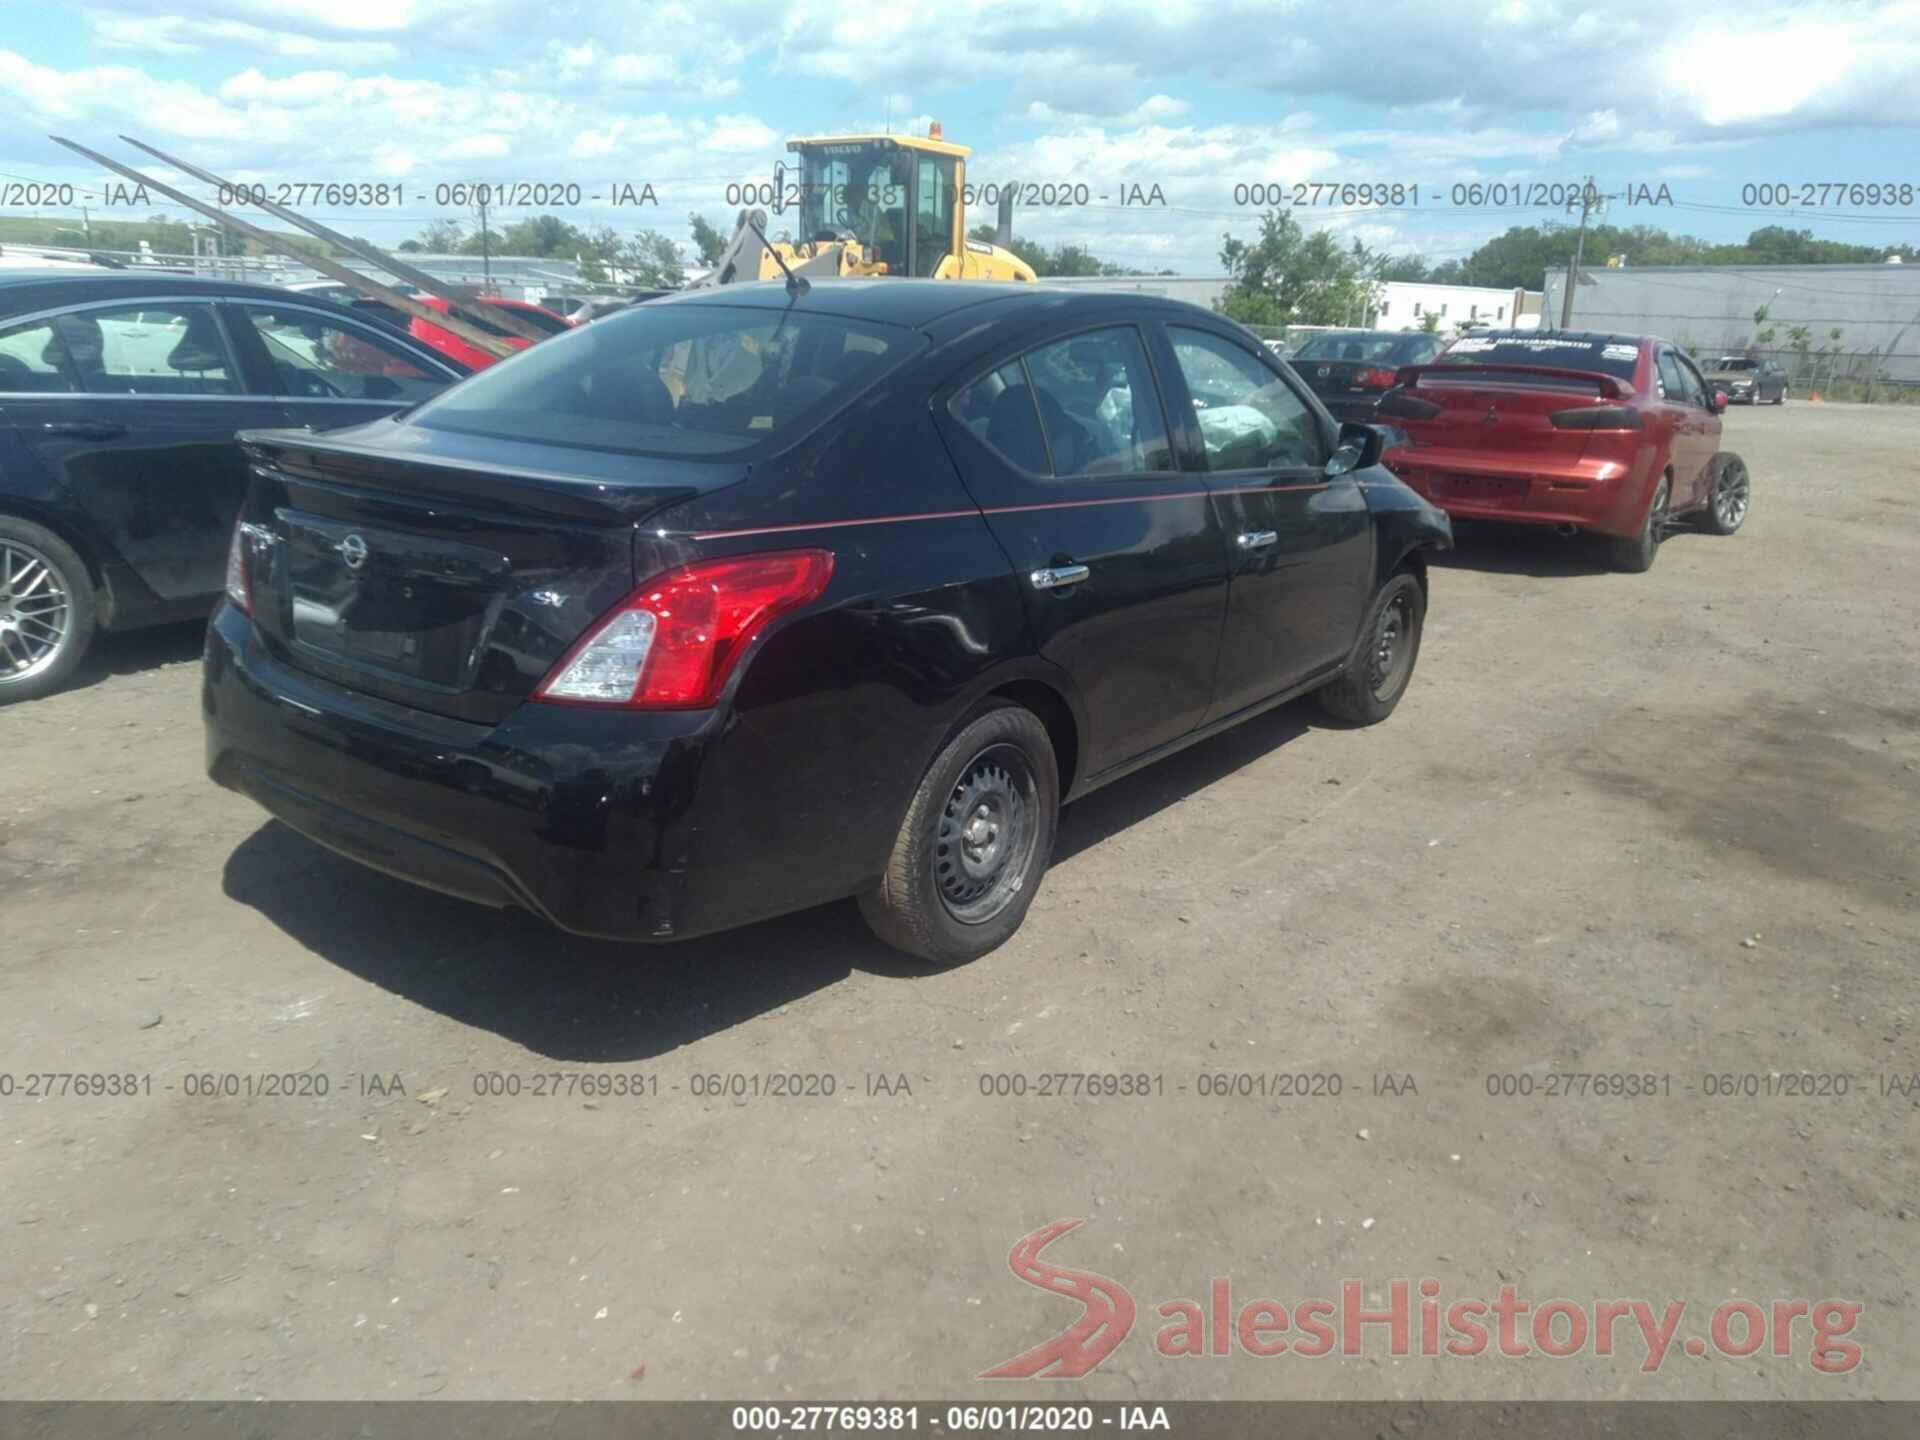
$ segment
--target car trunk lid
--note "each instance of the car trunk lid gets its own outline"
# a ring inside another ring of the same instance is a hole
[[[1382,413],[1404,432],[1412,448],[1500,457],[1536,457],[1578,460],[1595,430],[1556,424],[1552,417],[1560,412],[1624,402],[1632,397],[1631,385],[1614,377],[1580,370],[1541,367],[1436,365],[1403,367],[1397,374],[1395,392]]]
[[[293,432],[248,432],[242,436],[255,476],[243,518],[272,538],[250,546],[247,558],[255,624],[288,662],[338,684],[417,708],[480,723],[495,723],[517,706],[578,636],[634,585],[634,528],[653,512],[744,474],[744,466],[658,460],[506,442],[378,422],[325,436]]]

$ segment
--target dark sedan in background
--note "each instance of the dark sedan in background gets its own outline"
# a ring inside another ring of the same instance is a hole
[[[1349,724],[1382,720],[1401,699],[1415,664],[1427,601],[1425,550],[1450,543],[1446,517],[1378,466],[1379,432],[1337,425],[1258,340],[1216,314],[1170,301],[946,281],[884,280],[734,286],[663,299],[594,321],[485,370],[407,415],[323,436],[263,430],[244,437],[255,468],[205,657],[208,771],[318,842],[399,877],[494,906],[521,906],[577,933],[654,941],[697,935],[852,895],[888,943],[942,964],[985,954],[1017,929],[1049,863],[1059,805],[1181,747],[1308,691]]]
[[[206,614],[221,588],[227,544],[245,485],[246,464],[233,435],[248,426],[331,428],[386,416],[437,393],[467,372],[444,357],[324,300],[278,288],[104,268],[100,271],[8,272],[0,277],[0,704],[45,693],[65,681],[99,629],[121,630]]]
[[[1718,357],[1708,369],[1705,377],[1708,383],[1726,393],[1730,403],[1758,405],[1762,403],[1785,404],[1788,385],[1787,371],[1778,362],[1734,354]]]
[[[1395,374],[1400,366],[1426,363],[1439,354],[1446,341],[1426,332],[1348,330],[1326,332],[1312,336],[1290,357],[1293,368],[1337,420],[1368,423],[1373,420],[1379,399],[1395,382]]]

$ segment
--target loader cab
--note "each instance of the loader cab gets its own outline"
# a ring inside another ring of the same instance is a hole
[[[958,197],[964,181],[965,148],[918,137],[871,136],[797,140],[788,145],[798,156],[798,183],[787,191],[797,193],[798,215],[793,234],[795,244],[817,254],[817,247],[838,243],[857,243],[865,259],[860,272],[935,278],[947,261],[949,273],[960,265],[964,213]]]

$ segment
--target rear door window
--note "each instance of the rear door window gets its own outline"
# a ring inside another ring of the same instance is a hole
[[[412,403],[432,396],[451,383],[450,375],[419,360],[388,339],[368,329],[348,326],[303,308],[247,304],[240,307],[264,345],[282,395],[303,398],[337,398]]]
[[[994,450],[1009,464],[1029,474],[1047,476],[1053,473],[1036,401],[1021,361],[1016,360],[986,374],[958,394],[949,405],[950,412],[980,441]]]
[[[955,397],[949,406],[956,419],[1010,463],[1028,473],[1062,478],[1119,476],[1173,471],[1174,464],[1159,396],[1140,335],[1132,326],[1117,326],[1077,335],[1041,346],[981,377]]]
[[[1657,352],[1656,362],[1661,396],[1672,403],[1687,403],[1688,399],[1686,382],[1682,374],[1678,360],[1672,351],[1664,348]]]

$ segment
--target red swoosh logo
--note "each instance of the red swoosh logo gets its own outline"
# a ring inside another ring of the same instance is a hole
[[[1134,1322],[1136,1306],[1129,1292],[1116,1281],[1084,1271],[1054,1265],[1041,1259],[1039,1254],[1050,1243],[1083,1223],[1081,1219],[1058,1220],[1020,1239],[1009,1252],[1008,1263],[1016,1277],[1037,1288],[1077,1300],[1084,1307],[1082,1317],[1053,1338],[981,1373],[980,1378],[1073,1378],[1086,1375],[1106,1359],[1126,1337]]]

